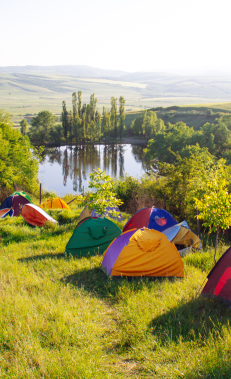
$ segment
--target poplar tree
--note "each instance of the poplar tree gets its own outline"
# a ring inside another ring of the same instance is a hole
[[[119,101],[119,129],[120,139],[122,138],[123,132],[125,128],[125,123],[124,125],[125,119],[125,101],[124,97],[120,96]]]
[[[78,91],[78,112],[80,118],[81,116],[81,101],[82,91]]]
[[[66,139],[66,143],[67,143],[68,127],[68,110],[67,112],[66,102],[64,101],[63,100],[62,105],[63,110],[61,116],[63,130],[65,139]]]
[[[72,99],[73,115],[73,131],[75,136],[76,146],[79,138],[79,134],[80,119],[77,106],[77,95],[75,91],[72,95]]]
[[[26,135],[28,126],[28,123],[26,119],[22,119],[24,120],[21,120],[20,124],[21,128],[20,127],[21,134]]]
[[[115,138],[116,140],[117,136],[117,98],[111,97],[111,122],[113,133],[113,139]]]

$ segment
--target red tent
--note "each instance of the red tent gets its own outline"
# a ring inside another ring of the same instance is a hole
[[[203,294],[210,296],[217,296],[226,302],[231,305],[231,248],[229,248],[221,257],[213,268],[207,276],[208,280],[205,286],[202,291]]]

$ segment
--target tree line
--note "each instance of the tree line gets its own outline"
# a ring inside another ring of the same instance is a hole
[[[100,142],[101,138],[104,138],[104,141],[115,140],[119,137],[121,139],[125,130],[125,100],[121,95],[119,99],[119,110],[117,106],[117,98],[111,96],[111,108],[107,110],[104,106],[102,116],[97,107],[97,99],[93,93],[90,97],[90,102],[82,104],[82,91],[72,93],[72,110],[67,109],[66,101],[62,101],[61,123],[57,123],[57,117],[50,112],[46,110],[39,112],[37,116],[32,118],[31,125],[28,129],[27,120],[23,119],[20,124],[21,126],[21,133],[24,135],[28,135],[30,139],[34,144],[43,145],[47,143],[56,143],[54,144],[68,143],[83,144],[87,142]]]

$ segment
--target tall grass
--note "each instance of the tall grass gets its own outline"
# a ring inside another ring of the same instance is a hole
[[[108,279],[100,268],[102,256],[75,258],[68,258],[65,254],[65,247],[74,229],[80,209],[73,218],[74,212],[60,215],[60,211],[52,215],[63,219],[58,227],[35,228],[29,227],[21,217],[9,219],[0,220],[0,350],[0,377],[5,378],[167,378],[230,378],[231,363],[230,356],[231,346],[230,309],[220,301],[201,297],[200,291],[207,274],[213,266],[213,248],[206,248],[201,252],[191,254],[184,258],[186,277],[182,279],[158,279],[138,278],[130,280],[124,278]],[[228,248],[220,245],[219,256]]]

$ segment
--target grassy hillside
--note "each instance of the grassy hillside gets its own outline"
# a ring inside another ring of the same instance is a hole
[[[154,73],[136,73],[123,75],[123,73],[115,72],[113,77],[108,77],[109,73],[91,68],[86,71],[80,70],[78,76],[75,68],[65,67],[61,71],[54,68],[45,68],[43,70],[28,68],[11,74],[12,69],[0,73],[0,109],[4,109],[13,115],[13,122],[18,125],[23,116],[27,114],[34,114],[45,109],[50,111],[55,114],[61,114],[61,109],[62,101],[65,100],[69,109],[71,108],[71,93],[81,90],[83,94],[82,97],[83,102],[89,102],[90,96],[93,92],[98,100],[98,108],[102,111],[103,105],[110,109],[110,100],[112,96],[118,98],[122,95],[126,101],[126,111],[131,112],[160,106],[165,107],[179,105],[205,104],[210,107],[216,108],[219,102],[226,102],[225,106],[227,110],[230,109],[227,101],[231,101],[230,91],[231,85],[230,77],[224,78],[187,77],[168,74]],[[88,76],[83,75],[84,71]]]
[[[226,305],[217,300],[207,299],[199,296],[202,284],[213,265],[213,249],[209,248],[199,253],[193,253],[184,259],[186,275],[185,279],[175,279],[149,280],[145,278],[108,280],[100,268],[102,256],[70,259],[64,254],[65,248],[76,224],[77,217],[81,210],[76,208],[73,201],[71,214],[57,211],[51,214],[59,220],[60,225],[55,227],[33,228],[27,225],[22,217],[0,220],[0,264],[1,270],[0,343],[1,353],[0,357],[1,377],[8,378],[79,378],[83,379],[92,378],[166,378],[170,379],[185,378],[189,379],[204,378],[230,378],[230,354],[231,344],[230,311]],[[219,245],[219,255],[225,251],[225,246]]]
[[[158,118],[162,119],[165,123],[169,122],[174,124],[180,121],[185,122],[188,126],[192,127],[196,130],[200,129],[206,122],[213,123],[217,120],[216,119],[226,114],[231,114],[231,103],[217,103],[212,104],[185,106],[174,106],[163,108],[165,107],[155,107],[148,110],[155,111],[157,114]],[[142,113],[142,111],[135,112],[127,112],[126,117],[126,127],[130,128],[132,121]]]

